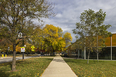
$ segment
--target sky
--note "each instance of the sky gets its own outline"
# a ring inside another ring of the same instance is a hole
[[[109,28],[108,31],[113,33],[116,32],[116,0],[48,0],[49,2],[53,4],[54,8],[53,11],[54,11],[56,15],[57,16],[48,18],[43,18],[44,24],[44,25],[49,24],[51,24],[57,27],[63,28],[62,29],[64,33],[67,32],[71,33],[72,38],[73,38],[72,42],[75,42],[76,40],[75,35],[76,37],[75,33],[74,35],[72,30],[75,29],[76,29],[76,25],[75,24],[79,22],[80,22],[80,16],[83,11],[84,13],[84,10],[92,9],[93,10],[96,12],[100,10],[98,9],[102,9],[104,13],[105,11],[106,13],[106,17],[104,23],[106,25],[110,24],[111,25],[113,26]]]

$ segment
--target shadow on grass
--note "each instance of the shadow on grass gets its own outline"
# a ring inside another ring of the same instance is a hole
[[[64,59],[66,62],[71,63],[77,63],[75,64],[80,63],[86,64],[86,61],[84,60],[72,59]]]
[[[19,75],[15,74],[15,72],[11,72],[12,62],[9,62],[5,63],[1,63],[0,66],[1,67],[0,70],[0,77],[22,77]]]
[[[11,64],[11,62],[8,62],[4,63],[0,63],[0,66],[3,66]]]
[[[47,60],[51,60],[50,61],[54,59],[50,58],[47,58]]]
[[[33,58],[31,59],[27,60],[29,59],[21,60],[17,61],[16,64],[17,68],[19,66],[24,67],[28,67],[28,65],[32,65],[36,63],[40,63],[37,61],[38,60]],[[54,59],[51,58],[44,58],[50,61]],[[43,59],[39,58],[38,58],[40,62],[43,62]]]
[[[22,72],[22,69],[28,68],[30,64],[32,67],[32,65],[37,64],[40,62],[42,62],[41,65],[43,65],[44,60],[49,60],[50,61],[54,59],[48,58],[43,59],[39,58],[35,58],[37,59],[33,58],[31,59],[27,60],[29,59],[21,60],[16,61],[16,67],[18,71],[14,72],[11,72],[12,62],[2,63],[0,65],[0,77],[20,77],[23,75],[18,74],[21,70]],[[20,68],[21,68],[21,69],[20,70]]]
[[[82,58],[82,60],[78,59],[64,59],[66,62],[70,63],[83,64],[87,64],[87,60],[83,60]],[[91,60],[89,60],[89,64],[98,64],[96,63],[100,64],[98,63],[104,63],[104,61]]]
[[[6,73],[5,70],[0,70],[0,77],[9,77],[10,75],[10,73]]]
[[[4,69],[0,69],[0,77],[22,77],[19,75],[15,74],[15,72],[12,72]]]
[[[16,61],[16,65],[20,65],[33,63],[38,63],[35,59],[35,62],[33,57],[31,60],[31,57],[28,61],[28,59],[20,60]],[[4,63],[0,63],[0,66],[5,66],[10,65],[12,68],[12,62],[6,62]],[[46,59],[51,61],[53,59],[49,58],[46,58]],[[40,59],[42,58],[37,58]]]

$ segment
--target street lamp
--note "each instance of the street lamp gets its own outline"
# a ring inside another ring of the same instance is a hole
[[[10,51],[10,47],[8,47],[7,56],[8,54],[9,49]]]
[[[19,39],[23,39],[23,47],[21,49],[22,55],[22,59],[24,59],[24,55],[26,44],[24,47],[24,39],[21,32],[19,32],[18,37]]]
[[[22,34],[23,33],[19,32],[18,37],[20,40],[22,38]]]
[[[0,50],[0,57],[1,55],[1,48]]]

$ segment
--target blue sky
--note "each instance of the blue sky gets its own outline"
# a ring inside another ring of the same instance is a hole
[[[64,32],[70,32],[73,38],[73,41],[71,42],[75,42],[76,38],[75,39],[75,34],[73,34],[72,30],[76,28],[76,25],[74,25],[78,22],[80,22],[80,18],[79,18],[82,12],[84,12],[84,10],[92,9],[93,10],[96,12],[100,10],[98,9],[102,9],[104,13],[105,11],[106,13],[106,18],[104,22],[104,24],[109,24],[113,26],[107,30],[111,32],[116,32],[116,0],[47,0],[53,4],[55,4],[54,9],[55,14],[56,12],[56,16],[54,17],[50,17],[49,19],[45,18],[43,18],[44,23],[46,23],[43,25],[49,24],[53,24],[51,25],[57,26],[62,28]]]

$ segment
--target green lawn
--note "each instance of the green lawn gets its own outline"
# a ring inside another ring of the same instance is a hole
[[[0,64],[0,77],[40,77],[41,75],[47,67],[52,60],[52,58],[31,58],[29,59],[25,59],[24,61],[20,60],[16,62],[16,67],[17,71],[15,72],[11,72],[11,62],[7,63],[4,63]]]
[[[96,60],[92,60],[88,61],[91,63],[87,64],[87,60],[83,60],[73,59],[64,59],[75,73],[78,77],[116,77],[116,61],[101,61],[97,62]]]

